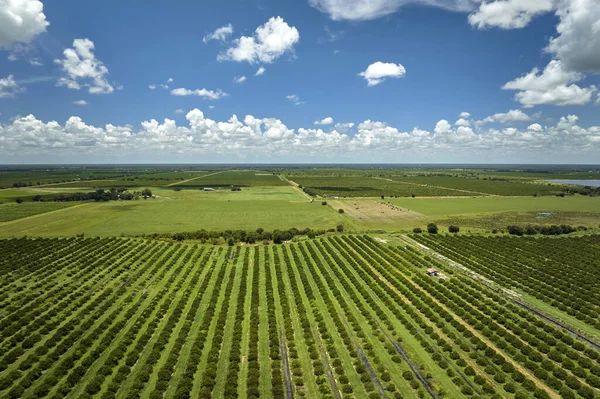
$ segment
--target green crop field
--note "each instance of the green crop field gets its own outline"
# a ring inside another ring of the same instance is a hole
[[[8,398],[281,398],[285,397],[372,398],[596,398],[600,392],[600,352],[539,318],[490,287],[477,282],[442,261],[434,260],[409,239],[382,244],[369,236],[335,235],[299,243],[274,246],[227,247],[117,238],[22,239],[0,240],[0,396]],[[599,246],[599,236],[591,236],[580,245]],[[425,269],[435,267],[442,277],[426,276]],[[522,243],[535,252],[538,239]],[[572,293],[576,301],[586,294],[583,289]],[[483,241],[478,241],[482,248],[497,248]]]
[[[406,183],[392,180],[388,178],[378,177],[358,176],[354,177],[340,176],[294,176],[291,180],[300,185],[309,193],[313,193],[323,197],[378,197],[382,195],[386,196],[401,197],[410,197],[413,195],[421,197],[438,196],[478,196],[483,194],[471,192],[465,192],[452,189],[435,187],[429,187],[424,184]]]
[[[212,173],[198,178],[181,182],[176,185],[179,187],[185,188],[220,187],[238,186],[241,187],[264,186],[287,186],[289,184],[272,173],[263,171],[247,170],[235,170],[233,171],[224,171]]]

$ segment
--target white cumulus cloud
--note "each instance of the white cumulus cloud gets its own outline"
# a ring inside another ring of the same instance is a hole
[[[467,120],[463,118],[459,118],[455,123],[456,126],[460,126],[467,127],[471,125],[470,121]]]
[[[78,101],[74,101],[73,104],[78,105],[79,105],[83,106],[88,105],[87,101],[83,100],[76,100]]]
[[[295,44],[299,42],[300,36],[298,30],[294,27],[289,25],[280,17],[271,17],[265,24],[258,27],[253,36],[243,36],[233,42],[233,46],[218,55],[217,59],[221,61],[227,60],[241,62],[260,63],[270,64],[287,52],[293,52]]]
[[[402,6],[410,4],[419,4],[429,6],[434,6],[453,11],[470,11],[474,9],[474,5],[480,3],[482,0],[309,0],[310,5],[327,14],[334,20],[369,20],[374,19],[391,14],[399,10]]]
[[[55,59],[54,62],[60,65],[65,75],[58,80],[58,85],[78,90],[83,86],[89,87],[88,91],[93,94],[108,94],[113,92],[114,88],[106,79],[109,72],[107,67],[99,60],[94,56],[94,43],[88,39],[75,39],[73,42],[73,48],[68,48],[63,51],[64,59]]]
[[[471,116],[472,115],[468,112],[461,112],[460,117],[461,118],[465,119],[469,119]]]
[[[557,60],[552,60],[540,74],[539,68],[535,68],[530,72],[505,84],[502,88],[506,90],[519,90],[515,96],[515,100],[520,102],[523,106],[528,107],[541,104],[550,104],[562,106],[569,105],[580,105],[585,104],[591,101],[593,93],[598,89],[593,85],[586,88],[583,88],[573,83],[579,81],[585,78],[583,74],[566,69],[561,61]]]
[[[477,12],[470,14],[468,19],[470,24],[475,26],[480,29],[491,27],[498,27],[504,29],[515,29],[522,28],[528,25],[535,16],[552,11],[555,7],[555,0],[496,0],[498,1],[485,2],[481,4]]]
[[[600,158],[600,126],[582,127],[576,115],[563,116],[555,126],[545,126],[535,123],[523,129],[510,126],[500,129],[488,129],[476,131],[469,127],[454,127],[445,120],[440,120],[432,132],[418,128],[406,131],[379,121],[367,120],[357,125],[357,134],[349,135],[336,128],[328,132],[315,128],[293,129],[277,118],[260,118],[248,115],[241,119],[234,115],[227,120],[219,121],[207,118],[202,111],[195,109],[185,114],[187,124],[180,125],[168,118],[161,121],[154,119],[142,121],[137,127],[112,125],[94,126],[86,123],[79,116],[72,116],[63,124],[53,121],[43,121],[32,115],[15,118],[10,124],[0,124],[0,158],[10,160],[17,154],[19,160],[53,159],[57,162],[68,162],[78,156],[82,159],[100,159],[112,156],[131,158],[143,153],[147,160],[167,160],[171,156],[228,161],[235,159],[278,160],[311,160],[315,163],[336,159],[387,162],[409,159],[414,162],[427,157],[431,159],[486,161],[500,162],[528,158],[551,163],[558,156],[566,160],[591,161]]]
[[[226,96],[228,96],[228,94],[219,89],[215,91],[206,89],[205,88],[192,90],[184,88],[176,88],[171,91],[171,94],[177,96],[197,96],[213,100],[216,100]]]
[[[334,121],[332,117],[327,117],[319,121],[315,121],[314,124],[317,125],[326,125],[333,124]]]
[[[43,11],[44,4],[38,0],[0,0],[0,48],[7,48],[18,43],[28,43],[36,36],[44,32],[49,24]]]
[[[207,43],[212,40],[222,41],[226,41],[233,33],[233,25],[229,24],[218,28],[214,31],[204,36],[203,41],[205,43]]]
[[[247,80],[246,76],[237,76],[235,77],[234,78],[234,82],[240,84],[246,81]]]
[[[560,6],[557,12],[560,21],[557,27],[558,36],[551,39],[546,50],[553,54],[564,63],[566,68],[574,71],[600,73],[600,5],[597,0],[563,0],[559,2]]]
[[[488,123],[500,123],[504,124],[526,122],[531,120],[530,116],[520,110],[511,110],[506,113],[497,113],[491,116],[486,117],[482,121],[478,121],[478,124],[481,125]]]
[[[260,76],[264,74],[266,70],[264,67],[259,67],[255,74],[255,76]]]
[[[366,67],[368,69],[358,74],[368,81],[368,86],[374,86],[379,84],[383,82],[387,78],[400,78],[406,74],[406,70],[403,65],[399,64],[391,63],[385,63],[378,61]]]

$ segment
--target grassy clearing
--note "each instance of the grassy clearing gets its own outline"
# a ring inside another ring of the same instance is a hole
[[[338,222],[348,221],[332,209],[316,203],[274,200],[270,201],[256,200],[234,201],[218,200],[214,201],[184,200],[173,201],[163,200],[140,200],[124,202],[91,203],[59,213],[42,214],[19,222],[0,225],[0,236],[26,235],[47,236],[62,236],[83,233],[91,235],[112,236],[123,234],[171,233],[188,231],[237,229],[254,230],[259,227],[269,230],[309,226],[316,229],[325,229],[334,228]]]
[[[0,223],[11,221],[23,218],[68,208],[72,206],[81,204],[76,202],[68,203],[41,203],[25,202],[20,204],[14,203],[0,204]]]

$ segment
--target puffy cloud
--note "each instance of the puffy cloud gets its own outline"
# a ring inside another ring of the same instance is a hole
[[[469,119],[471,116],[472,115],[468,112],[461,112],[460,117],[461,118],[465,119]]]
[[[498,1],[486,2],[481,4],[478,11],[469,15],[468,19],[470,24],[480,29],[491,27],[498,27],[504,29],[516,29],[526,27],[535,16],[552,11],[555,7],[555,0],[496,0]]]
[[[439,121],[438,121],[435,126],[434,131],[436,134],[442,134],[450,131],[452,127],[448,121],[443,119]]]
[[[526,122],[531,120],[530,116],[520,110],[511,110],[506,113],[497,113],[482,120],[477,122],[480,126],[487,123],[503,123],[501,124],[513,123]]]
[[[73,104],[78,105],[79,105],[83,106],[88,105],[87,101],[83,100],[76,100],[78,101],[74,101]]]
[[[229,95],[218,88],[216,91],[204,89],[206,88],[192,90],[184,88],[176,88],[171,91],[171,94],[177,96],[197,96],[213,100],[216,100],[226,96]]]
[[[233,25],[229,24],[218,28],[214,31],[204,36],[203,41],[205,43],[207,43],[212,40],[222,41],[226,41],[233,33]]]
[[[337,123],[334,125],[334,129],[339,132],[344,133],[345,133],[355,126],[355,124],[351,122],[349,123]]]
[[[508,160],[530,159],[534,156],[541,156],[540,160],[548,162],[555,160],[557,155],[570,160],[595,160],[600,156],[600,126],[581,127],[577,116],[571,115],[561,118],[556,126],[542,126],[536,123],[522,129],[511,127],[475,131],[469,127],[453,127],[445,120],[438,121],[433,132],[417,128],[405,132],[384,122],[367,120],[359,124],[355,135],[349,135],[336,128],[329,132],[318,129],[291,129],[277,118],[259,118],[249,115],[240,120],[234,115],[226,121],[217,121],[206,117],[202,111],[194,108],[185,115],[187,124],[179,125],[172,119],[142,121],[139,127],[107,125],[100,127],[87,124],[79,117],[73,116],[62,125],[55,121],[44,122],[31,115],[16,119],[10,124],[0,126],[0,155],[5,160],[19,153],[19,160],[34,160],[36,155],[42,154],[59,162],[69,161],[79,154],[87,159],[93,156],[128,156],[144,154],[150,159],[168,159],[169,154],[195,159],[199,156],[224,161],[237,157],[252,157],[258,160],[301,160],[308,156],[317,161],[340,159],[387,162],[408,159],[415,161],[428,157],[459,161]]]
[[[592,94],[598,89],[593,85],[586,88],[580,87],[574,83],[583,79],[584,75],[580,73],[568,70],[564,66],[560,60],[552,60],[545,68],[540,75],[537,67],[530,72],[505,84],[502,88],[506,90],[520,90],[515,96],[515,100],[518,101],[526,107],[530,107],[541,104],[568,105],[580,105],[588,103],[592,98]]]
[[[0,78],[0,98],[6,98],[13,97],[17,94],[23,91],[24,89],[20,87],[18,83],[14,79],[14,75],[9,75],[5,78]]]
[[[152,85],[147,86],[149,87],[149,89],[153,90],[157,88],[157,86],[152,84]]]
[[[186,112],[182,109],[178,109],[176,110],[175,111],[176,114],[182,114]]]
[[[434,6],[454,11],[469,11],[473,10],[475,4],[481,3],[481,0],[309,0],[310,5],[327,14],[334,20],[369,20],[378,18],[395,12],[405,5],[410,4],[420,4],[430,6]]]
[[[460,126],[467,127],[471,125],[470,121],[467,120],[463,118],[459,118],[455,123],[456,126]]]
[[[0,48],[5,48],[20,43],[29,43],[35,36],[44,32],[49,24],[43,12],[43,3],[38,0],[0,0]]]
[[[600,73],[600,7],[597,0],[561,0],[557,13],[561,21],[557,26],[558,36],[551,39],[546,50],[552,53],[561,60],[569,70],[580,72],[591,72]]]
[[[315,121],[314,124],[317,125],[324,125],[333,124],[333,122],[334,122],[332,117],[327,117],[319,121]]]
[[[234,77],[234,82],[240,84],[246,81],[246,76],[238,76]]]
[[[300,105],[305,103],[302,101],[301,101],[300,97],[295,94],[291,94],[291,95],[286,96],[287,99],[293,102],[294,102],[295,105]]]
[[[61,66],[66,75],[58,80],[58,85],[78,90],[83,86],[89,87],[88,91],[93,94],[108,94],[114,91],[114,87],[107,82],[106,77],[109,72],[105,65],[99,60],[95,56],[93,52],[94,48],[94,43],[88,39],[75,39],[73,43],[73,48],[68,48],[63,51],[64,59],[61,60],[57,59],[53,61]]]
[[[263,66],[259,67],[255,74],[255,76],[260,76],[264,74],[266,70]]]
[[[219,54],[217,59],[221,61],[227,60],[241,62],[257,63],[258,62],[269,64],[273,62],[287,52],[293,52],[295,44],[299,41],[300,37],[298,30],[294,27],[289,26],[282,17],[272,17],[263,25],[258,27],[253,36],[243,36],[234,41],[234,46]]]
[[[385,63],[378,61],[366,67],[368,68],[363,72],[359,73],[359,75],[365,78],[368,82],[368,86],[372,86],[377,85],[381,83],[387,78],[399,78],[405,75],[406,71],[403,65],[399,64],[389,63]]]

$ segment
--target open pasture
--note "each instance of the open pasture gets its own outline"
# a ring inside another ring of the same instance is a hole
[[[497,293],[431,259],[411,245],[382,245],[369,236],[333,236],[280,246],[217,247],[114,238],[0,240],[0,280],[0,396],[10,398],[211,398],[256,397],[399,398],[596,398],[600,392],[600,353],[514,304]],[[435,266],[446,278],[426,276],[425,269]]]
[[[20,204],[14,203],[0,204],[0,223],[16,220],[32,216],[68,208],[79,204],[77,203],[61,203],[51,202],[43,203],[25,202]]]
[[[81,233],[93,235],[114,236],[125,234],[137,235],[156,233],[174,233],[187,231],[236,229],[253,230],[259,227],[267,230],[311,227],[315,229],[324,229],[335,228],[337,223],[348,221],[347,226],[352,223],[331,208],[310,202],[289,186],[291,200],[274,199],[264,200],[269,195],[266,190],[254,200],[249,193],[240,192],[206,193],[205,199],[177,199],[161,198],[144,200],[100,203],[92,202],[57,213],[42,214],[32,218],[0,224],[0,236],[20,236],[24,235],[47,236],[67,236]],[[165,196],[171,194],[181,194],[170,190],[165,190]],[[162,192],[157,190],[157,195],[162,196]]]

